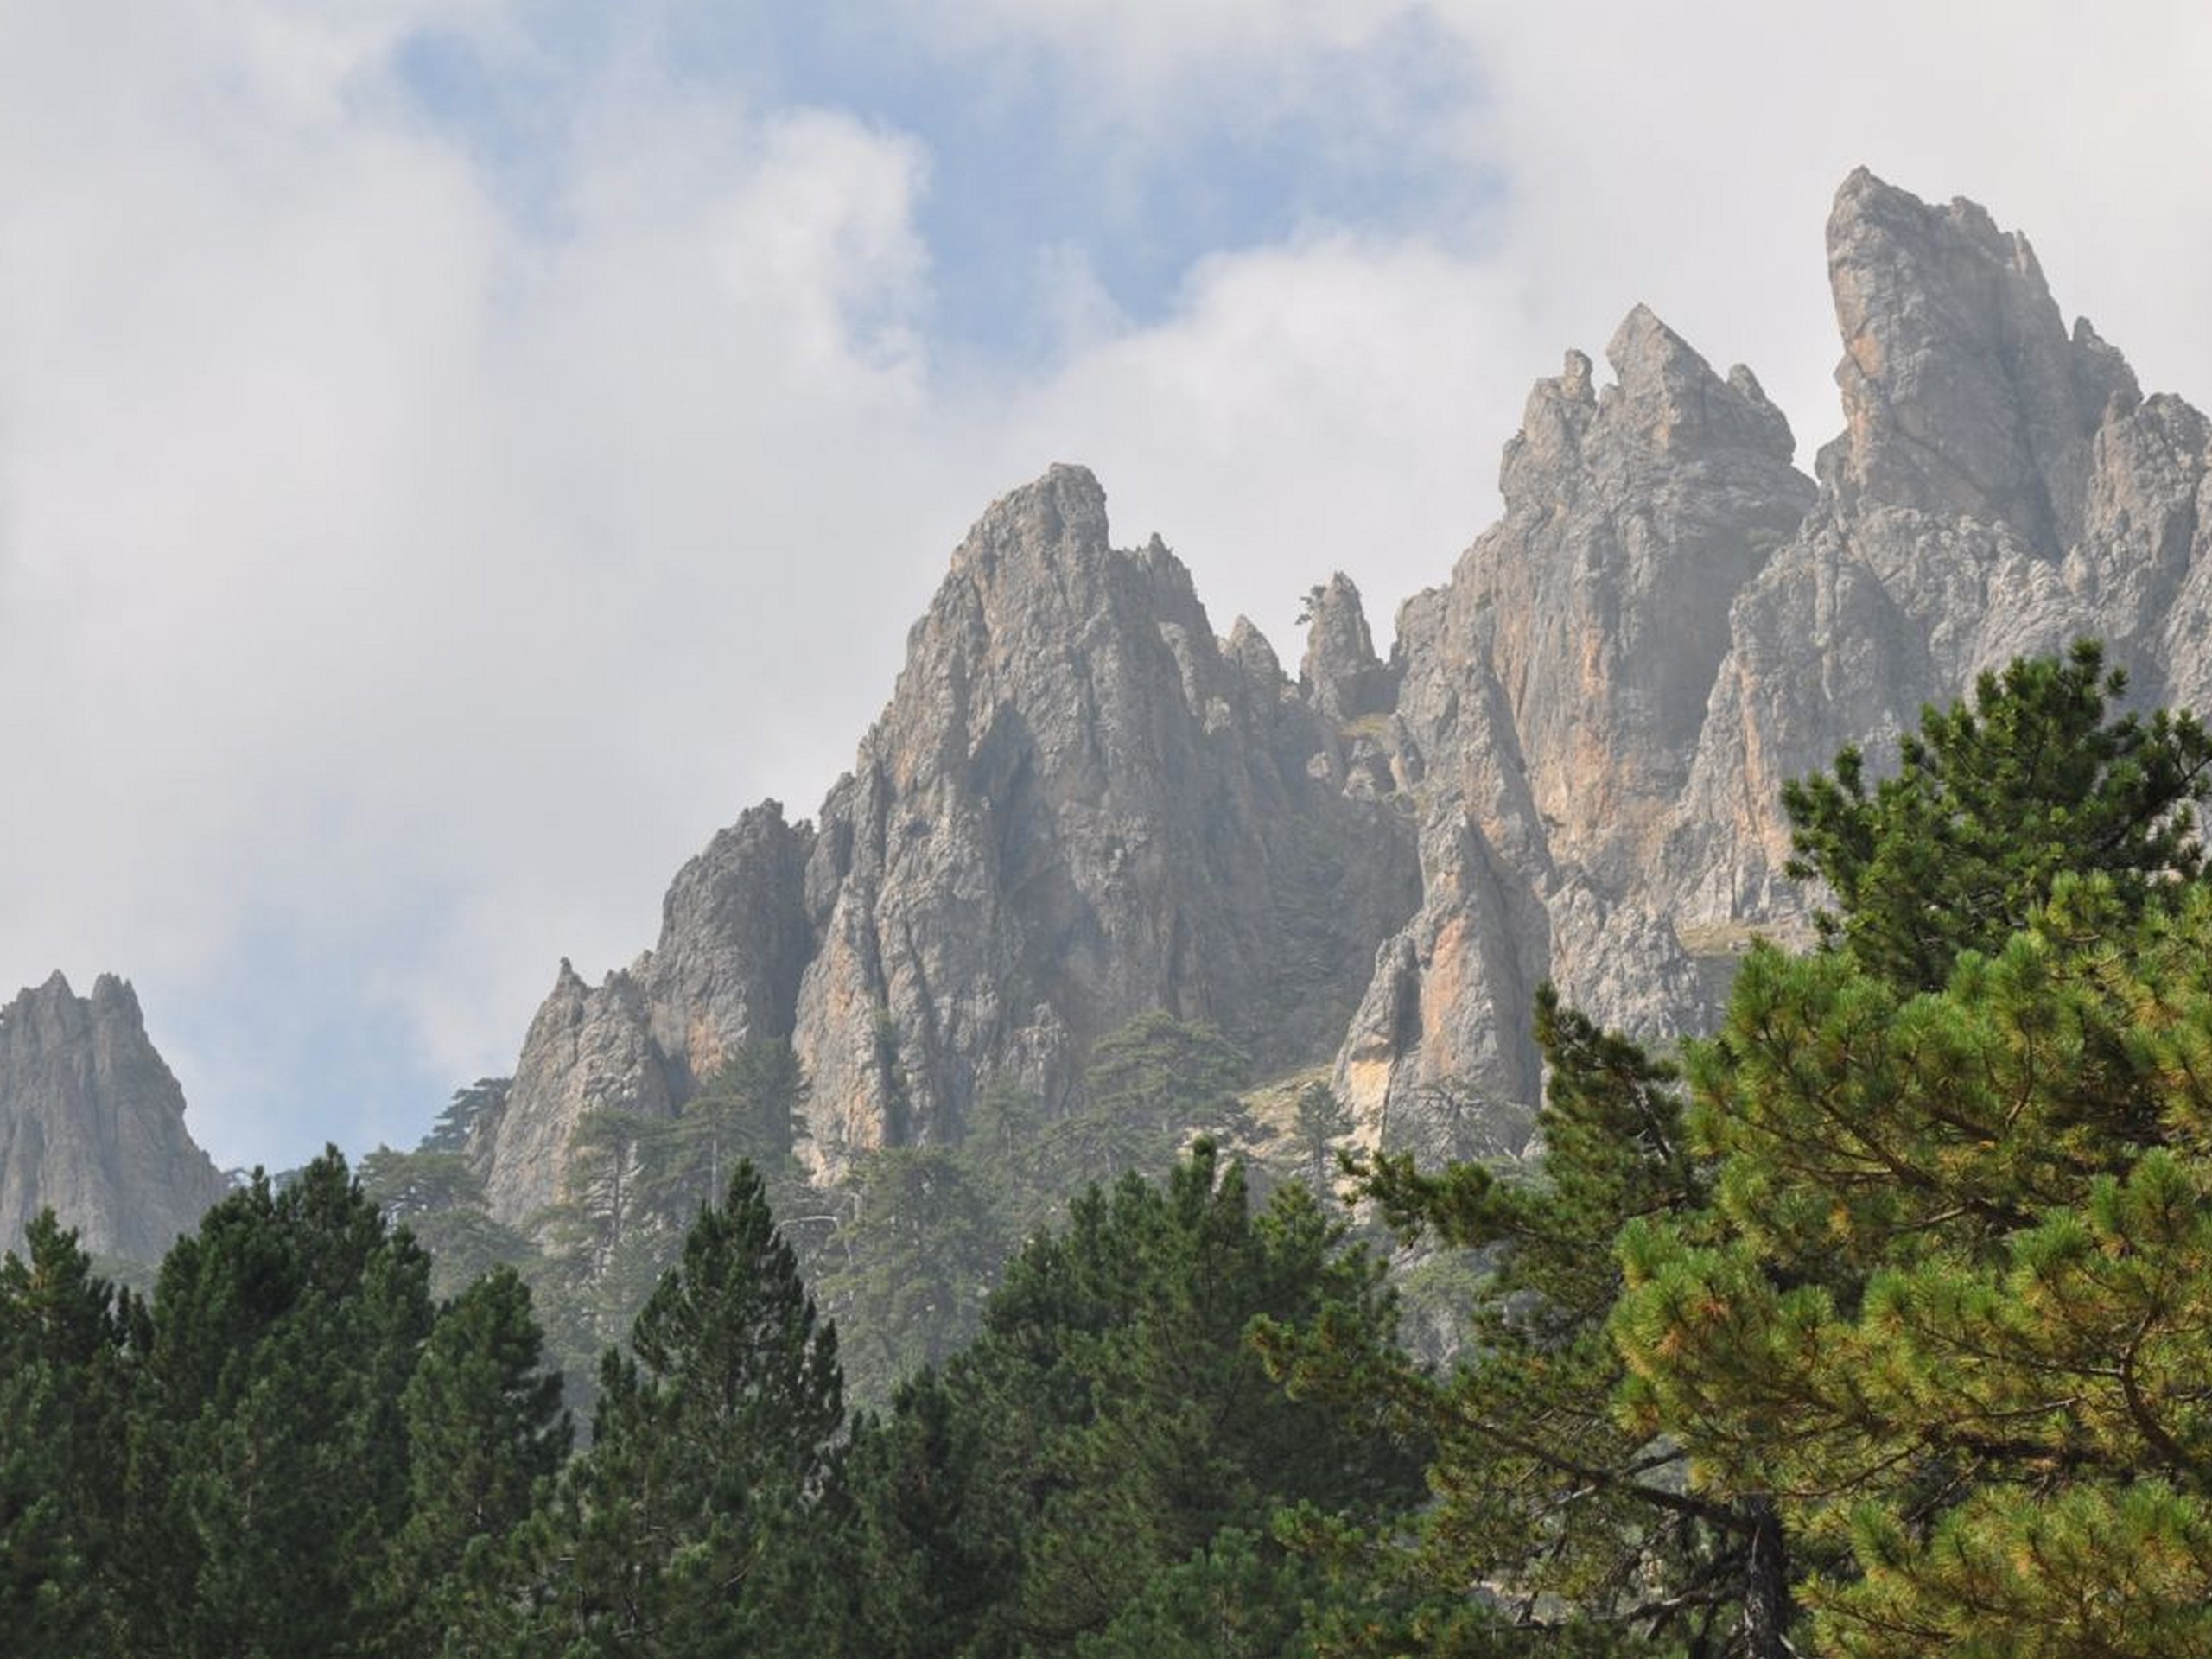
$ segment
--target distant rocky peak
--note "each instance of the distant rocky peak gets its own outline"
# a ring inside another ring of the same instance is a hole
[[[1580,471],[1582,442],[1598,408],[1590,359],[1583,352],[1567,350],[1560,376],[1537,380],[1525,402],[1521,429],[1506,445],[1501,462],[1500,487],[1510,509],[1524,508],[1541,512],[1548,506],[1560,483]]]
[[[1265,699],[1272,702],[1287,681],[1278,657],[1271,643],[1254,623],[1241,614],[1236,617],[1221,647],[1224,658],[1238,668],[1255,691]]]
[[[56,969],[39,987],[24,988],[0,1011],[0,1036],[22,1052],[31,1049],[48,1052],[83,1039],[97,1025],[121,1037],[144,1041],[145,1033],[141,1007],[130,982],[110,973],[98,975],[90,997],[79,998],[64,973]]]
[[[1794,440],[1786,416],[1769,401],[1751,371],[1738,364],[1724,381],[1696,351],[1643,303],[1637,305],[1618,327],[1605,352],[1617,379],[1599,397],[1599,416],[1613,430],[1633,435],[1655,451],[1670,454],[1714,447],[1739,448],[1764,453],[1786,463],[1794,454]]]
[[[954,554],[950,575],[988,582],[997,577],[1007,561],[1054,563],[1104,556],[1110,550],[1105,493],[1092,472],[1080,466],[1056,463],[1037,480],[998,499],[989,506]]]
[[[1307,639],[1300,666],[1300,681],[1316,708],[1333,721],[1345,722],[1389,711],[1395,700],[1395,677],[1376,656],[1359,591],[1349,577],[1339,571],[1309,594],[1306,615]]]
[[[147,1036],[137,996],[129,982],[111,974],[98,976],[90,998],[79,998],[59,971],[0,1008],[0,1248],[18,1249],[26,1223],[48,1205],[95,1251],[153,1262],[226,1192],[225,1180],[185,1128],[182,1090]]]
[[[1796,446],[1788,421],[1748,369],[1737,365],[1726,378],[1648,307],[1639,304],[1622,321],[1605,350],[1614,379],[1600,390],[1595,385],[1590,358],[1578,349],[1567,352],[1561,375],[1536,382],[1525,404],[1522,429],[1505,447],[1499,481],[1510,513],[1542,515],[1576,498],[1587,485],[1632,486],[1649,465],[1695,466],[1711,458],[1745,457],[1758,467],[1788,467]]]
[[[1968,517],[2008,527],[2047,556],[2058,556],[2081,536],[2092,438],[2108,412],[2133,410],[2141,395],[2126,363],[2083,321],[2069,334],[2026,238],[2000,230],[1986,209],[1965,199],[1933,206],[1859,168],[1840,188],[1827,226],[1828,269],[1845,353],[1837,371],[1847,429],[1821,456],[1821,474],[1845,509],[1891,506]]]

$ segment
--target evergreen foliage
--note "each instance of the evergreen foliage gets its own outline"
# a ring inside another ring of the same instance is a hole
[[[692,1215],[720,1200],[738,1163],[748,1160],[760,1175],[772,1199],[790,1192],[798,1175],[796,1149],[807,1133],[803,1111],[811,1088],[788,1041],[761,1039],[741,1044],[644,1149],[645,1173],[650,1186],[649,1200],[669,1219],[687,1225]]]
[[[10,1252],[0,1264],[0,1625],[9,1632],[9,1649],[28,1659],[56,1659],[122,1650],[123,1619],[112,1599],[126,1493],[125,1438],[130,1391],[147,1337],[142,1306],[93,1274],[90,1260],[48,1209],[29,1224],[26,1256]]]
[[[1615,1327],[1636,1376],[1623,1399],[1633,1421],[1681,1440],[1707,1489],[1771,1492],[1791,1530],[1835,1559],[1805,1586],[1826,1646],[1851,1655],[1902,1655],[1935,1645],[1969,1653],[2124,1654],[2200,1651],[2212,1643],[2212,1098],[2198,1065],[2212,1051],[2212,897],[2192,886],[2175,910],[2129,919],[2134,897],[2103,874],[2061,882],[2035,924],[1993,957],[1965,954],[1944,990],[1908,996],[1832,960],[1755,957],[1720,1039],[1697,1054],[1697,1134],[1726,1160],[1712,1229],[1698,1239],[1665,1224],[1630,1228],[1622,1243],[1630,1284]]]
[[[1350,1624],[1330,1640],[1329,1652],[1379,1655],[1402,1651],[1550,1652],[1565,1642],[1618,1652],[1724,1652],[1759,1615],[1753,1605],[1770,1592],[1752,1573],[1764,1517],[1726,1501],[1684,1491],[1674,1452],[1617,1420],[1611,1402],[1625,1374],[1606,1326],[1623,1281],[1611,1247],[1624,1222],[1637,1215],[1694,1215],[1707,1198],[1710,1166],[1689,1152],[1673,1069],[1567,1008],[1548,987],[1539,995],[1535,1024],[1551,1078],[1541,1122],[1547,1149],[1541,1179],[1515,1185],[1471,1162],[1424,1173],[1407,1154],[1384,1154],[1353,1166],[1363,1190],[1402,1233],[1484,1254],[1492,1268],[1478,1287],[1465,1364],[1440,1377],[1400,1351],[1362,1352],[1338,1342],[1326,1325],[1268,1333],[1268,1351],[1294,1384],[1331,1397],[1371,1402],[1436,1437],[1430,1505],[1363,1541],[1309,1523],[1308,1545],[1365,1551],[1369,1570],[1409,1609],[1400,1619]]]
[[[843,1410],[834,1332],[818,1322],[752,1165],[740,1163],[721,1203],[698,1214],[677,1264],[664,1276],[637,1318],[628,1355],[610,1349],[602,1361],[592,1446],[568,1471],[518,1550],[524,1614],[512,1640],[518,1653],[698,1655],[808,1650],[798,1641],[809,1602],[790,1573],[795,1544],[826,1490]]]
[[[884,1147],[858,1156],[846,1184],[852,1211],[819,1258],[821,1294],[841,1330],[858,1334],[843,1355],[854,1397],[882,1402],[906,1376],[941,1366],[974,1336],[983,1301],[1010,1249],[1000,1218],[960,1153],[932,1147]]]
[[[1342,1248],[1342,1232],[1301,1186],[1282,1189],[1264,1210],[1252,1206],[1241,1170],[1203,1139],[1162,1188],[1133,1175],[1077,1198],[1064,1230],[1039,1235],[1018,1254],[987,1305],[978,1340],[857,1434],[852,1466],[857,1548],[886,1594],[868,1598],[860,1613],[873,1637],[901,1654],[1070,1654],[1089,1641],[1125,1642],[1137,1625],[1110,1635],[1163,1575],[1205,1554],[1229,1528],[1263,1540],[1279,1508],[1302,1500],[1370,1516],[1408,1501],[1419,1461],[1407,1443],[1357,1411],[1290,1398],[1270,1382],[1249,1333],[1255,1319],[1328,1320],[1341,1340],[1376,1350],[1388,1343],[1393,1312],[1376,1264]],[[1265,1542],[1266,1576],[1289,1570],[1279,1545]],[[1252,1617],[1293,1624],[1288,1609]]]
[[[358,1173],[363,1188],[392,1225],[404,1225],[431,1257],[431,1290],[440,1299],[450,1298],[482,1276],[502,1266],[537,1267],[537,1251],[523,1232],[493,1220],[486,1208],[483,1179],[462,1150],[437,1147],[435,1132],[416,1152],[402,1153],[381,1147],[363,1159]]]
[[[2114,715],[2127,684],[2122,670],[2105,671],[2101,646],[2084,639],[2063,658],[2021,659],[1977,681],[1974,705],[1923,709],[1919,732],[1901,741],[1898,771],[1870,789],[1861,752],[1846,747],[1830,774],[1793,782],[1783,792],[1796,853],[1789,874],[1825,881],[1840,907],[1816,918],[1825,941],[1847,946],[1866,972],[1912,989],[1941,989],[1961,951],[1996,950],[2026,924],[2062,874],[2105,874],[2123,911],[2139,912],[2174,881],[2196,877],[2203,864],[2193,809],[2212,793],[2212,741],[2193,714]]]
[[[281,1194],[262,1177],[208,1212],[197,1236],[181,1240],[163,1263],[153,1300],[154,1344],[130,1436],[135,1531],[129,1551],[134,1615],[149,1623],[137,1650],[198,1655],[373,1652],[379,1611],[374,1588],[385,1542],[406,1518],[409,1455],[399,1396],[433,1321],[427,1258],[405,1234],[392,1234],[334,1149],[306,1167]]]
[[[570,1450],[571,1425],[561,1404],[562,1378],[544,1369],[543,1337],[531,1315],[530,1292],[512,1268],[501,1268],[479,1280],[442,1309],[400,1398],[410,1458],[410,1510],[393,1537],[383,1574],[391,1626],[385,1653],[431,1658],[443,1651],[447,1634],[478,1619],[483,1602],[499,1593],[496,1561],[499,1546],[529,1516],[538,1487],[556,1474]]]
[[[1532,1657],[2149,1658],[2212,1652],[2212,902],[2193,826],[2212,751],[2193,720],[2116,713],[2122,682],[2084,646],[1984,679],[1973,708],[1928,713],[1890,781],[1871,788],[1856,753],[1790,791],[1802,873],[1828,883],[1821,950],[1748,953],[1720,1032],[1671,1065],[1542,993],[1535,1019],[1548,1072],[1541,1173],[1380,1154],[1351,1166],[1372,1214],[1437,1246],[1471,1311],[1455,1368],[1429,1366],[1394,1346],[1395,1299],[1338,1211],[1300,1184],[1255,1204],[1243,1168],[1193,1126],[1236,1128],[1245,1059],[1211,1031],[1151,1014],[1100,1043],[1083,1104],[1058,1118],[1003,1081],[986,1091],[963,1144],[847,1150],[842,1191],[808,1188],[794,1159],[804,1081],[783,1046],[748,1046],[674,1118],[594,1117],[558,1224],[571,1307],[606,1335],[590,1446],[576,1454],[530,1292],[515,1270],[473,1271],[489,1238],[457,1225],[442,1270],[419,1242],[484,1208],[461,1150],[490,1084],[464,1094],[416,1153],[378,1152],[355,1180],[334,1151],[280,1184],[257,1174],[170,1251],[147,1301],[110,1283],[49,1214],[0,1265],[0,1648],[27,1658],[869,1654],[893,1659]],[[853,1319],[881,1412],[846,1422],[839,1351],[773,1213],[780,1197],[806,1204],[825,1296]],[[1295,1156],[1318,1179],[1346,1122],[1318,1084],[1295,1100]],[[1053,1180],[1147,1157],[1169,1173],[1093,1183],[1059,1211]]]
[[[2212,896],[2203,886],[2190,806],[2205,794],[2206,739],[2193,718],[2112,716],[2123,683],[2082,645],[2063,663],[2024,663],[1981,683],[1975,709],[1929,715],[1897,780],[1868,795],[1855,753],[1791,793],[1802,852],[1838,897],[1822,953],[1802,960],[1762,946],[1745,963],[1722,1033],[1690,1050],[1691,1136],[1719,1168],[1711,1204],[1694,1213],[1631,1221],[1619,1243],[1627,1282],[1611,1330],[1633,1375],[1618,1398],[1627,1427],[1681,1446],[1699,1494],[1770,1504],[1789,1537],[1811,1641],[1830,1653],[2146,1655],[2212,1650],[2212,1536],[2206,1526],[2212,1451]]]

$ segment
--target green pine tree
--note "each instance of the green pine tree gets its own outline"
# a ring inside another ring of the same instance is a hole
[[[62,1659],[128,1651],[120,1614],[118,1560],[126,1492],[125,1416],[148,1337],[141,1305],[95,1274],[74,1231],[63,1230],[49,1208],[29,1224],[24,1255],[10,1251],[0,1263],[0,1624],[9,1632],[8,1650],[26,1659]]]
[[[1109,1631],[1157,1580],[1209,1549],[1227,1528],[1264,1540],[1278,1509],[1301,1500],[1367,1516],[1411,1500],[1419,1459],[1372,1415],[1287,1395],[1271,1382],[1250,1333],[1255,1319],[1328,1321],[1342,1341],[1372,1350],[1386,1344],[1394,1312],[1376,1265],[1342,1247],[1343,1229],[1302,1186],[1284,1187],[1263,1210],[1253,1206],[1240,1169],[1203,1139],[1161,1187],[1133,1174],[1076,1198],[1065,1229],[1039,1234],[1016,1255],[985,1306],[982,1333],[943,1371],[902,1393],[887,1418],[858,1434],[851,1471],[855,1534],[868,1569],[856,1616],[863,1630],[903,1655],[1064,1654]],[[1268,1538],[1263,1577],[1286,1566],[1282,1548]]]
[[[968,1162],[953,1151],[929,1147],[880,1148],[856,1154],[844,1185],[852,1211],[821,1256],[820,1292],[837,1326],[849,1391],[855,1399],[880,1402],[907,1376],[941,1365],[976,1332],[982,1303],[1009,1249],[989,1204],[970,1179]]]
[[[531,1605],[515,1650],[584,1655],[641,1652],[673,1656],[807,1650],[801,1541],[828,1485],[843,1409],[834,1332],[818,1322],[751,1164],[739,1164],[722,1203],[699,1214],[673,1267],[648,1299],[632,1331],[631,1355],[606,1355],[591,1447],[572,1465],[523,1544],[523,1594]]]
[[[1847,947],[1866,971],[1910,989],[1940,989],[1961,950],[1998,949],[2029,919],[2062,874],[2105,873],[2122,908],[2136,912],[2202,868],[2194,808],[2212,794],[2212,739],[2192,714],[2116,715],[2127,684],[2122,670],[2105,671],[2102,647],[2084,639],[2063,658],[2020,659],[1978,680],[1973,705],[1923,709],[1919,732],[1902,740],[1897,772],[1870,787],[1861,752],[1852,747],[1839,754],[1834,772],[1791,783],[1783,795],[1796,852],[1790,874],[1826,882],[1839,908],[1816,918],[1827,943]]]
[[[497,1595],[499,1551],[531,1512],[537,1488],[556,1473],[569,1453],[572,1428],[561,1404],[562,1378],[544,1368],[543,1337],[531,1315],[530,1292],[512,1268],[501,1268],[479,1280],[441,1311],[401,1400],[409,1452],[410,1505],[406,1520],[393,1536],[383,1573],[387,1624],[382,1653],[434,1659],[454,1631],[480,1631]]]
[[[1626,1428],[1681,1446],[1700,1497],[1769,1504],[1789,1536],[1812,1621],[1800,1638],[1849,1655],[2150,1656],[2212,1650],[2212,914],[2190,809],[2205,794],[2206,739],[2192,718],[2113,716],[2120,682],[2085,645],[2063,663],[2019,664],[1979,686],[1976,708],[1928,715],[1897,779],[1869,793],[1855,753],[1791,793],[1804,873],[1824,876],[1840,905],[1814,957],[1757,948],[1743,966],[1722,1033],[1689,1052],[1691,1141],[1718,1166],[1710,1205],[1631,1224],[1620,1240],[1627,1284],[1611,1327],[1633,1376],[1618,1397]]]
[[[394,1234],[333,1148],[279,1193],[263,1175],[209,1211],[197,1234],[180,1240],[162,1263],[152,1305],[153,1340],[130,1421],[130,1510],[124,1545],[131,1650],[179,1655],[374,1654],[382,1637],[378,1571],[410,1510],[409,1447],[401,1398],[433,1322],[427,1257],[404,1232]]]
[[[1294,1383],[1319,1395],[1365,1402],[1434,1436],[1431,1503],[1361,1540],[1326,1520],[1306,1527],[1308,1548],[1363,1560],[1372,1605],[1399,1609],[1392,1618],[1338,1619],[1328,1652],[1372,1655],[1418,1651],[1777,1653],[1774,1629],[1786,1619],[1786,1589],[1771,1577],[1774,1520],[1763,1508],[1685,1489],[1679,1456],[1648,1433],[1618,1422],[1611,1402],[1626,1374],[1607,1327],[1623,1280],[1611,1248],[1618,1231],[1633,1217],[1699,1214],[1709,1196],[1710,1163],[1692,1153],[1673,1069],[1562,1005],[1548,986],[1538,996],[1535,1027],[1550,1082],[1540,1122],[1547,1152],[1539,1180],[1508,1180],[1472,1162],[1424,1173],[1408,1154],[1385,1154],[1355,1166],[1362,1190],[1399,1231],[1491,1262],[1476,1289],[1463,1364],[1442,1376],[1395,1351],[1365,1352],[1337,1341],[1327,1326],[1269,1333],[1269,1352]]]

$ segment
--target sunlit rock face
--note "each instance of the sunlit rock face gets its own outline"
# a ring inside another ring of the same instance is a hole
[[[2056,652],[2085,633],[2104,639],[2145,699],[2195,702],[2205,692],[2205,422],[2176,398],[2142,397],[2128,365],[2082,320],[2066,328],[2029,245],[1969,201],[1932,207],[1861,170],[1843,184],[1828,223],[1829,267],[1845,352],[1837,371],[1847,426],[1819,457],[1821,494],[1803,528],[1738,600],[1688,791],[1661,872],[1670,903],[1692,925],[1762,920],[1801,910],[1804,899],[1780,874],[1788,841],[1777,803],[1783,781],[1822,765],[1847,741],[1882,753],[1928,703],[1963,696],[1977,674],[2022,654]]]
[[[1213,1022],[1253,1053],[1312,1060],[1334,1047],[1376,944],[1410,912],[1416,894],[1409,829],[1389,806],[1347,791],[1341,720],[1301,699],[1249,627],[1218,640],[1181,564],[1157,539],[1133,551],[1110,545],[1103,490],[1087,471],[1065,466],[994,505],[954,556],[949,576],[914,630],[893,701],[823,808],[806,887],[820,944],[800,983],[795,1038],[815,1079],[817,1130],[858,1144],[955,1135],[985,1078],[1007,1066],[1049,1097],[1063,1091],[1096,1038],[1147,1008]],[[1366,632],[1347,583],[1328,609],[1349,639]]]
[[[148,1038],[137,995],[128,982],[103,974],[86,999],[77,996],[58,972],[40,987],[22,991],[0,1012],[0,1248],[21,1251],[26,1224],[49,1205],[90,1252],[156,1262],[226,1191],[226,1181],[185,1128],[185,1102],[178,1083]]]
[[[1379,944],[1410,914],[1420,895],[1413,832],[1372,727],[1388,715],[1392,675],[1373,655],[1356,589],[1331,583],[1308,664],[1319,683],[1294,684],[1249,623],[1217,639],[1182,564],[1157,540],[1133,550],[1111,545],[1103,491],[1083,468],[1062,467],[995,504],[955,553],[946,580],[912,632],[892,699],[812,823],[785,830],[775,808],[757,809],[677,878],[656,949],[596,988],[565,972],[532,1027],[507,1108],[478,1135],[496,1213],[520,1221],[556,1197],[567,1138],[595,1103],[659,1114],[674,1109],[730,1046],[752,1036],[791,1039],[809,1071],[811,1153],[956,1137],[982,1090],[1001,1074],[1053,1102],[1065,1097],[1097,1037],[1150,1008],[1211,1022],[1268,1063],[1321,1062],[1336,1048]]]
[[[1339,576],[1313,585],[1298,679],[1247,622],[1217,638],[1184,567],[1161,543],[1117,550],[1096,480],[1058,467],[985,512],[913,632],[890,703],[811,822],[787,825],[773,804],[747,814],[677,878],[656,949],[597,988],[564,974],[533,1027],[508,1109],[478,1136],[497,1206],[512,1219],[554,1196],[568,1133],[594,1102],[672,1111],[734,1042],[788,1035],[812,1077],[814,1151],[954,1137],[994,1077],[1063,1100],[1100,1034],[1151,1007],[1218,1023],[1270,1071],[1328,1059],[1366,1138],[1441,1154],[1522,1146],[1542,1086],[1529,1003],[1546,978],[1600,1020],[1661,1039],[1706,1024],[1749,932],[1802,928],[1808,897],[1786,878],[1780,788],[1856,741],[1878,754],[1928,702],[1963,695],[1979,670],[2097,634],[2147,699],[2212,703],[2206,421],[2177,398],[2143,396],[2127,364],[2083,321],[2066,327],[2028,245],[1970,202],[1933,207],[1861,171],[1844,182],[1827,226],[1844,429],[1808,476],[1794,467],[1791,429],[1747,368],[1720,373],[1644,307],[1628,314],[1598,366],[1579,351],[1532,391],[1500,472],[1504,512],[1439,586],[1405,602],[1389,656],[1377,654],[1357,590]]]

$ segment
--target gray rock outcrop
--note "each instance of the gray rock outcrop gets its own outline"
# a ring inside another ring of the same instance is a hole
[[[567,1140],[594,1104],[662,1114],[679,1107],[726,1046],[749,1036],[790,1037],[808,1070],[813,1153],[957,1137],[982,1088],[1003,1072],[1057,1105],[1066,1099],[1096,1038],[1154,1007],[1213,1024],[1269,1063],[1322,1060],[1337,1046],[1377,944],[1409,915],[1420,895],[1412,833],[1363,712],[1387,705],[1390,671],[1375,659],[1355,588],[1332,585],[1308,662],[1326,661],[1325,688],[1304,696],[1247,622],[1217,640],[1183,567],[1158,539],[1134,551],[1111,546],[1103,490],[1087,471],[1063,466],[994,505],[957,551],[946,580],[914,630],[892,701],[811,823],[786,828],[773,804],[748,814],[677,879],[656,948],[594,988],[565,969],[531,1027],[506,1108],[477,1132],[494,1213],[522,1221],[557,1198]]]
[[[1216,638],[1184,568],[1157,539],[1134,552],[1110,547],[1103,493],[1087,471],[1058,467],[993,506],[954,556],[950,575],[910,638],[907,664],[890,705],[824,806],[807,889],[822,944],[800,986],[796,1041],[814,1077],[820,1132],[854,1144],[955,1135],[984,1077],[1017,1054],[1048,1101],[1065,1091],[1096,1038],[1148,1008],[1214,1023],[1252,1052],[1294,1060],[1332,1049],[1376,944],[1410,911],[1416,893],[1409,836],[1389,807],[1347,797],[1327,701],[1303,713],[1247,637],[1234,656]],[[1346,583],[1321,622],[1356,639],[1366,631]]]
[[[679,872],[665,899],[659,943],[629,968],[588,987],[566,960],[529,1030],[507,1097],[474,1129],[474,1156],[486,1173],[488,1203],[500,1219],[523,1224],[561,1198],[569,1144],[585,1116],[600,1108],[666,1116],[740,1045],[750,1039],[790,1037],[799,979],[811,952],[813,933],[804,910],[804,874],[813,840],[809,826],[788,824],[773,800],[748,810]]]
[[[89,1251],[150,1263],[159,1260],[180,1234],[195,1230],[204,1211],[224,1197],[228,1184],[185,1128],[185,1101],[176,1079],[148,1039],[137,995],[128,982],[100,975],[89,998],[79,998],[58,971],[39,988],[23,990],[0,1012],[0,1248],[21,1250],[26,1224],[49,1205]]]
[[[1699,1007],[1695,968],[1642,893],[1647,873],[1691,767],[1715,668],[1727,649],[1729,605],[1803,520],[1815,486],[1792,468],[1790,429],[1745,369],[1723,378],[1643,307],[1624,321],[1607,351],[1614,383],[1599,391],[1587,357],[1570,352],[1560,377],[1538,383],[1500,469],[1506,516],[1463,556],[1449,585],[1410,600],[1399,616],[1398,766],[1419,778],[1424,905],[1385,955],[1339,1057],[1336,1081],[1370,1135],[1447,1154],[1466,1149],[1449,1122],[1486,1124],[1474,1140],[1510,1142],[1541,1090],[1528,1010],[1544,978],[1608,1017],[1647,1031],[1676,1028]]]
[[[1692,928],[1789,920],[1805,899],[1780,873],[1789,846],[1778,803],[1783,781],[1827,763],[1846,742],[1884,753],[1924,704],[1964,696],[1977,674],[2022,654],[2054,652],[2083,634],[2102,638],[2145,700],[2195,702],[2205,689],[2206,637],[2182,595],[2209,573],[2202,494],[2206,423],[2176,398],[2143,399],[2129,366],[2083,320],[2067,330],[2029,245],[1971,202],[1930,206],[1861,170],[1844,183],[1828,222],[1829,268],[1845,353],[1837,371],[1847,428],[1820,455],[1821,496],[1804,526],[1738,600],[1688,786],[1653,889]]]

